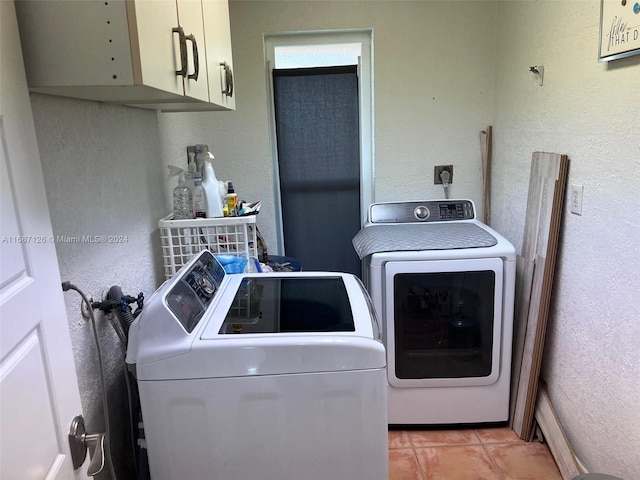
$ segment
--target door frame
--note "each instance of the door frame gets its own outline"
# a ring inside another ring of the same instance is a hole
[[[360,43],[362,47],[360,61],[358,66],[359,88],[360,162],[360,220],[362,226],[366,222],[368,209],[374,198],[374,177],[375,173],[374,148],[374,101],[373,78],[374,65],[373,54],[373,28],[343,30],[287,32],[263,35],[268,106],[274,194],[276,231],[276,250],[280,255],[284,254],[284,237],[280,188],[273,81],[272,72],[275,65],[274,49],[279,46]]]

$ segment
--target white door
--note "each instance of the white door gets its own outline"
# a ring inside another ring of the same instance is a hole
[[[18,34],[14,3],[2,0],[0,4],[0,136],[1,174],[0,329],[0,478],[10,480],[86,478],[86,467],[74,473],[67,438],[71,419],[82,412],[57,261],[33,121]]]

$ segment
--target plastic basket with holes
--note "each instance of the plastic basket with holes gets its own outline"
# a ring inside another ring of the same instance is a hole
[[[164,262],[165,279],[171,278],[194,255],[204,249],[208,249],[214,254],[234,254],[249,258],[257,256],[256,219],[255,215],[237,217],[209,218],[202,218],[186,220],[172,220],[172,214],[158,221],[160,233],[163,262]]]

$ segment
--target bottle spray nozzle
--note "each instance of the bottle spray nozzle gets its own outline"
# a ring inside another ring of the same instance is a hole
[[[169,172],[168,177],[169,178],[173,177],[174,176],[178,176],[182,173],[183,175],[185,171],[183,168],[173,165],[168,165]]]
[[[215,158],[209,149],[208,145],[204,144],[196,144],[195,147],[196,157],[195,155],[196,165],[197,171],[202,172],[204,167],[204,163],[207,161],[213,162]]]
[[[185,186],[186,184],[186,173],[184,169],[180,167],[174,166],[176,165],[169,165],[168,167],[169,171],[168,178],[170,178],[174,176],[178,176],[178,185],[181,186]]]
[[[187,152],[187,166],[189,173],[193,173],[197,171],[196,162],[196,147],[197,146],[193,145],[191,146],[187,146],[186,150]]]

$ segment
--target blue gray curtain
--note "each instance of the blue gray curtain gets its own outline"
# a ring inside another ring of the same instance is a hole
[[[285,254],[298,260],[305,271],[342,271],[360,275],[360,261],[350,241],[360,229],[360,162],[358,84],[356,66],[275,70],[273,72],[276,127],[284,236]]]

